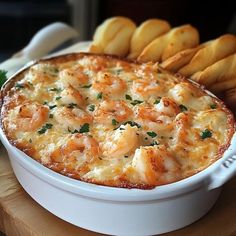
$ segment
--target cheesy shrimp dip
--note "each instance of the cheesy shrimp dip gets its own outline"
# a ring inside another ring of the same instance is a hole
[[[157,64],[149,63],[142,64],[124,60],[111,56],[81,53],[83,54],[71,54],[40,61],[19,73],[5,85],[2,91],[1,124],[6,135],[11,143],[31,157],[45,166],[64,175],[87,182],[116,187],[148,189],[180,180],[201,171],[220,158],[229,145],[234,132],[234,121],[233,116],[220,100],[210,95],[199,86],[187,80],[169,73],[159,68]]]

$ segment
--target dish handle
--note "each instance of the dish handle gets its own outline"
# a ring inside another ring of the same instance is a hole
[[[236,154],[232,154],[234,155],[229,156],[211,175],[210,177],[210,181],[208,183],[208,190],[212,190],[216,188],[220,187],[224,184],[236,174]]]

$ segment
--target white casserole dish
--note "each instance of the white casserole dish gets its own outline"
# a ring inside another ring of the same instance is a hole
[[[34,199],[45,208],[57,216],[73,224],[83,228],[102,233],[114,235],[153,235],[172,231],[183,227],[195,221],[207,213],[210,208],[214,205],[220,193],[222,185],[230,179],[236,172],[236,132],[231,141],[231,145],[224,154],[223,157],[201,172],[190,177],[174,183],[157,187],[150,190],[128,189],[108,187],[82,182],[59,174],[43,166],[10,144],[1,127],[0,129],[0,137],[3,144],[7,150],[14,171],[17,178],[23,187],[29,194]]]

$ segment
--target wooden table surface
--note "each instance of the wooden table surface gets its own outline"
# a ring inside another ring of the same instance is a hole
[[[0,231],[4,232],[7,236],[87,236],[101,235],[72,225],[58,218],[46,210],[33,200],[22,188],[15,177],[5,150],[1,145],[0,150]],[[235,177],[225,185],[221,195],[217,202],[210,212],[206,216],[191,225],[180,230],[165,234],[165,236],[216,236],[231,236],[236,235],[236,177]]]

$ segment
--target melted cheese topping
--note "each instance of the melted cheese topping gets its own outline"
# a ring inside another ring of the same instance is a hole
[[[176,77],[163,71],[154,64],[139,64],[123,61],[112,57],[84,54],[74,54],[63,58],[43,60],[21,73],[12,84],[11,89],[6,89],[2,109],[2,125],[10,141],[26,153],[44,165],[62,174],[85,181],[110,186],[148,188],[177,181],[192,175],[204,169],[219,158],[223,152],[228,146],[234,131],[232,115],[219,100],[211,96],[190,82]]]

